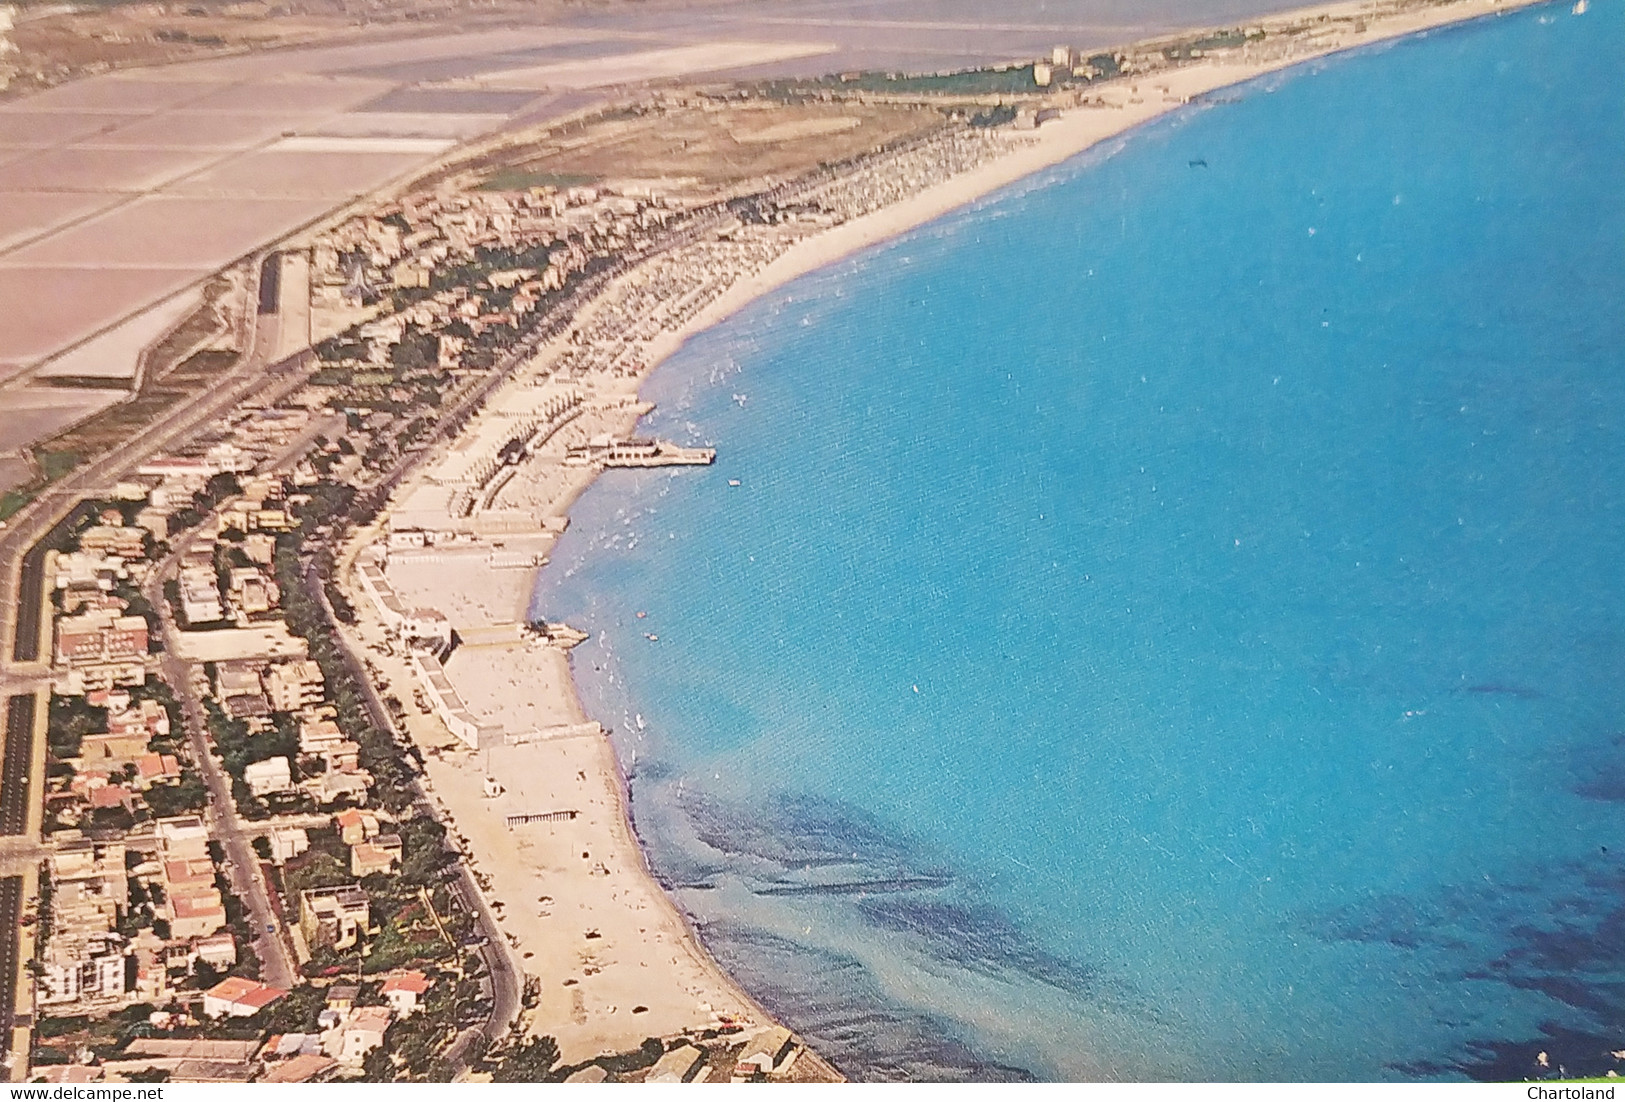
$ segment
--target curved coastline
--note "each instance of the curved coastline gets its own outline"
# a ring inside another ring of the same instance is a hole
[[[1076,108],[1038,130],[1030,141],[990,161],[898,202],[797,242],[755,274],[737,281],[679,328],[665,332],[650,346],[647,364],[632,384],[632,393],[689,338],[720,323],[764,295],[804,275],[829,266],[1099,147],[1102,143],[1164,117],[1212,93],[1327,57],[1438,28],[1534,5],[1541,0],[1460,0],[1441,6],[1371,18],[1371,24],[1356,39],[1286,58],[1248,64],[1213,62],[1192,65],[1145,78],[1158,92],[1108,108]],[[612,817],[619,822],[618,840],[633,853],[638,870],[680,928],[691,963],[748,1013],[766,1022],[769,1014],[710,954],[691,914],[687,913],[651,869],[639,831],[633,797],[620,757],[607,738],[599,737],[593,753],[602,775],[613,784],[616,797]],[[549,498],[549,514],[562,519],[597,476],[595,471],[578,475]],[[587,718],[568,660],[561,651],[556,660],[563,665],[562,706],[580,722]],[[621,434],[631,433],[645,410],[630,402],[605,424]],[[1345,13],[1370,10],[1372,5],[1344,4],[1309,11]],[[540,571],[520,595],[521,617],[531,604]],[[560,355],[562,342],[537,356],[542,365]],[[1305,12],[1293,12],[1276,19],[1304,18]]]
[[[898,238],[1009,189],[1042,185],[1035,177],[1097,151],[1112,139],[1127,140],[1137,131],[1167,119],[1182,110],[1207,106],[1206,97],[1308,66],[1328,58],[1372,48],[1387,48],[1407,38],[1476,21],[1547,2],[1543,0],[1514,0],[1508,3],[1451,4],[1427,13],[1430,18],[1372,28],[1373,34],[1361,41],[1272,64],[1200,67],[1185,70],[1175,87],[1180,96],[1138,111],[1127,105],[1121,115],[1078,109],[1040,131],[1038,142],[895,205],[867,214],[797,244],[756,276],[734,285],[679,332],[667,335],[664,348],[643,376],[645,382],[684,344],[796,280],[834,266],[866,250],[880,250]],[[627,817],[650,876],[658,883],[716,973],[759,1008],[760,1000],[713,958],[697,922],[649,864],[630,783],[618,752],[609,754],[623,795]],[[571,506],[591,485],[585,483],[571,496]],[[1324,10],[1345,10],[1359,5],[1336,5]],[[545,566],[539,573],[535,591],[540,592]],[[576,708],[583,706],[576,686]],[[1019,1069],[1002,1069],[1025,1078]]]

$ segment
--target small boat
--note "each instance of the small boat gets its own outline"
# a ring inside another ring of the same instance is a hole
[[[730,479],[727,484],[731,487],[738,487],[741,485],[741,481],[737,479]]]
[[[1589,5],[1589,0],[1577,0],[1571,10],[1573,15],[1582,15],[1587,12]]]
[[[653,642],[658,640],[658,635],[651,633],[645,633],[645,638],[649,641]]]

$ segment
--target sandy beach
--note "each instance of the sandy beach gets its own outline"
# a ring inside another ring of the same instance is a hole
[[[646,1037],[704,1030],[735,1021],[751,1028],[772,1024],[768,1015],[712,962],[651,874],[628,821],[626,789],[610,741],[583,711],[571,678],[567,641],[523,632],[536,567],[563,529],[572,505],[599,469],[565,464],[566,451],[603,435],[625,437],[648,407],[636,403],[637,389],[661,361],[688,340],[770,290],[1056,164],[1213,91],[1343,50],[1524,6],[1529,0],[1461,0],[1400,11],[1390,4],[1340,4],[1258,20],[1266,28],[1325,26],[1295,40],[1297,48],[1251,59],[1206,60],[1090,89],[1102,102],[1072,106],[1034,131],[1010,131],[1000,154],[898,202],[822,231],[785,239],[783,249],[749,273],[718,287],[711,301],[631,349],[606,339],[600,360],[582,360],[583,343],[565,336],[547,345],[493,396],[455,444],[432,454],[376,526],[355,535],[342,561],[378,554],[401,607],[438,609],[464,640],[445,664],[445,676],[484,732],[476,749],[454,735],[419,690],[406,656],[350,573],[345,574],[361,619],[353,633],[387,690],[404,702],[408,732],[425,754],[429,784],[500,917],[518,966],[535,980],[536,998],[522,1019],[527,1032],[557,1037],[567,1063],[634,1048]],[[500,440],[502,425],[522,423],[550,399],[579,400],[579,411],[543,441],[492,498],[485,524],[416,547],[388,536],[410,529],[471,440]],[[643,285],[647,276],[634,269],[577,315],[576,333],[590,333],[599,315]]]
[[[695,334],[719,322],[774,288],[930,221],[1008,185],[1063,162],[1121,134],[1179,108],[1200,96],[1340,52],[1532,5],[1542,0],[1460,0],[1423,9],[1393,12],[1390,4],[1344,3],[1297,10],[1257,22],[1266,29],[1310,20],[1365,17],[1365,31],[1347,29],[1319,47],[1288,56],[1247,63],[1207,61],[1109,85],[1101,93],[1108,107],[1076,106],[1029,134],[1006,155],[891,206],[802,241],[751,280],[738,282],[682,331],[668,336],[666,355]]]

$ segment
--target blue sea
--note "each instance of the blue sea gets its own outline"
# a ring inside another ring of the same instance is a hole
[[[584,498],[537,588],[536,609],[592,631],[573,657],[588,709],[612,727],[651,862],[716,958],[855,1079],[1407,1079],[1602,1073],[1625,1042],[1625,59],[1625,2],[1594,0],[1586,14],[1548,5],[1327,60],[1230,90],[899,239],[794,283],[691,342],[649,381],[649,433],[719,449],[713,469],[609,473]]]

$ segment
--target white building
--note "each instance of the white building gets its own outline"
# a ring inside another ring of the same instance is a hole
[[[48,1005],[121,999],[130,992],[131,956],[122,937],[111,931],[72,940],[54,938],[42,964],[37,991],[37,1000],[40,1005]]]
[[[272,758],[252,763],[245,767],[243,778],[253,795],[260,797],[293,789],[291,763],[286,756]]]

